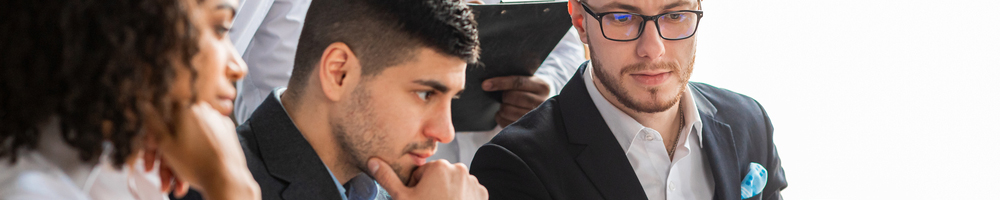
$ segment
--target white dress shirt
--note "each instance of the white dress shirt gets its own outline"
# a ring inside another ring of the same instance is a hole
[[[668,199],[673,200],[697,200],[712,199],[714,191],[714,181],[709,164],[702,150],[702,123],[689,86],[685,92],[680,102],[685,120],[679,135],[673,159],[671,160],[664,144],[662,136],[656,131],[641,124],[606,100],[595,86],[593,75],[593,65],[589,63],[584,79],[589,94],[617,140],[623,149],[648,198],[652,200]]]
[[[231,33],[231,37],[237,50],[247,63],[248,71],[244,79],[237,82],[238,95],[235,101],[234,115],[238,124],[244,123],[275,87],[286,87],[294,64],[294,56],[306,13],[312,0],[245,0],[238,10]],[[585,60],[583,46],[576,29],[571,27],[534,74],[550,85],[550,97],[557,94]],[[445,159],[451,162],[470,164],[477,149],[495,136],[501,130],[498,126],[495,130],[476,132],[458,132],[453,142],[440,144],[438,152],[429,159]]]
[[[110,150],[110,144],[106,144],[104,152],[98,159],[90,162],[80,161],[78,152],[62,140],[57,120],[53,120],[45,125],[39,127],[39,140],[38,147],[33,150],[25,150],[18,153],[18,161],[11,165],[7,157],[0,158],[0,199],[10,200],[66,199],[78,200],[101,199],[130,200],[163,200],[167,199],[166,195],[159,191],[160,183],[157,167],[151,172],[143,172],[141,158],[132,165],[124,166],[122,170],[115,170],[107,154]]]

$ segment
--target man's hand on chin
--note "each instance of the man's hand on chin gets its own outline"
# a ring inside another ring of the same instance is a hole
[[[488,193],[486,188],[480,184],[475,176],[469,174],[468,167],[461,163],[453,164],[445,160],[438,160],[427,163],[419,167],[412,173],[408,184],[404,185],[392,168],[385,162],[377,158],[373,158],[368,161],[369,171],[375,179],[389,194],[393,199],[400,200],[425,199],[460,200],[484,200],[488,199]]]

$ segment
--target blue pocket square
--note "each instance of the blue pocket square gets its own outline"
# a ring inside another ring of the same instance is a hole
[[[766,185],[767,177],[767,170],[760,164],[755,162],[751,162],[749,167],[749,171],[743,180],[741,184],[741,199],[747,199],[761,193]]]

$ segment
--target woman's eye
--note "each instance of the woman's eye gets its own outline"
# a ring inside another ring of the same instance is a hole
[[[219,26],[216,27],[216,34],[220,37],[222,37],[229,32],[231,28],[224,26],[219,25]]]

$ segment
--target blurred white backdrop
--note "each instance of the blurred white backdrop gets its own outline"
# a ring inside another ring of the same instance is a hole
[[[858,0],[838,1],[768,0],[751,1],[725,0],[704,0],[705,15],[699,30],[697,59],[692,81],[704,82],[745,94],[758,100],[769,113],[775,128],[775,140],[790,185],[782,194],[787,199],[1000,199],[1000,134],[1000,1]]]

